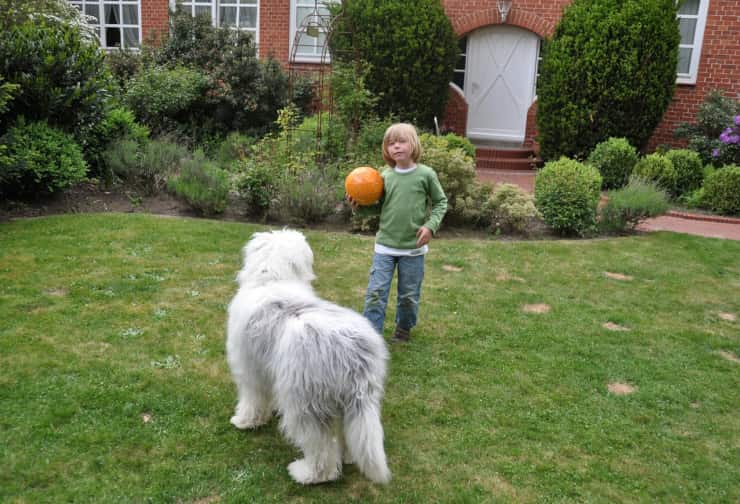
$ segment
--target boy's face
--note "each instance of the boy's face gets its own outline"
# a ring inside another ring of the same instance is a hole
[[[399,167],[410,167],[413,163],[413,159],[411,158],[412,148],[411,144],[407,138],[401,137],[397,137],[388,142],[387,150],[391,157]]]

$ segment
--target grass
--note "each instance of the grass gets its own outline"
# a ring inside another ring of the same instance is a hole
[[[429,254],[419,324],[409,345],[393,347],[383,414],[389,463],[395,477],[388,487],[373,486],[351,465],[338,483],[305,488],[291,482],[285,466],[299,455],[278,433],[275,421],[257,431],[239,432],[228,423],[235,397],[224,356],[225,309],[235,291],[234,276],[240,265],[240,248],[258,226],[212,221],[111,214],[64,216],[0,223],[0,502],[542,502],[737,502],[740,498],[737,469],[740,458],[740,417],[737,413],[740,365],[727,357],[740,356],[740,330],[727,314],[740,314],[740,243],[665,233],[626,238],[586,241],[511,242],[467,239],[438,239]],[[372,237],[307,230],[316,257],[317,291],[324,297],[360,311],[370,261]],[[629,383],[636,391],[622,396],[608,393],[608,383]],[[548,313],[524,313],[524,304],[548,304]],[[630,330],[610,331],[601,326],[608,321]],[[606,272],[630,276],[626,281],[608,277]]]

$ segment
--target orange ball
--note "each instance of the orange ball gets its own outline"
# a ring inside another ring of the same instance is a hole
[[[382,177],[378,171],[371,167],[364,166],[356,168],[349,173],[345,180],[345,191],[354,201],[363,206],[375,204],[382,197],[384,184]]]

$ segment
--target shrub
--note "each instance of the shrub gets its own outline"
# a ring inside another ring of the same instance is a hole
[[[341,16],[337,17],[330,42],[334,61],[354,61],[358,56],[369,63],[370,67],[365,84],[372,94],[380,97],[376,110],[379,117],[397,115],[404,120],[410,120],[423,127],[431,127],[435,116],[442,116],[448,96],[448,89],[459,52],[457,38],[439,0],[389,0],[382,2],[374,0],[354,0],[343,3]]]
[[[668,197],[665,191],[657,186],[654,182],[644,180],[638,177],[633,177],[625,187],[609,192],[607,204],[600,210],[600,227],[607,232],[622,232],[633,229],[643,220],[664,214],[668,209]]]
[[[502,183],[495,186],[491,195],[485,205],[485,209],[491,216],[492,229],[496,231],[524,233],[532,221],[541,216],[534,204],[534,197],[515,184]]]
[[[323,222],[336,211],[342,200],[343,187],[336,176],[330,172],[324,172],[316,168],[310,167],[297,173],[287,174],[279,179],[277,200],[271,208],[272,216],[282,221],[288,221],[295,224],[309,224]]]
[[[676,179],[675,194],[680,195],[697,189],[702,186],[703,176],[703,165],[700,157],[697,152],[686,149],[677,149],[668,151],[664,156],[671,161],[676,173]]]
[[[588,159],[589,163],[596,167],[603,179],[603,188],[608,189],[620,188],[626,184],[632,171],[634,166],[638,160],[638,155],[636,149],[630,145],[626,138],[622,138],[610,137],[610,138],[598,144],[590,154]]]
[[[730,159],[733,154],[732,149],[723,149],[720,136],[727,127],[732,124],[736,115],[740,114],[740,102],[730,97],[724,96],[721,90],[712,90],[705,98],[697,113],[695,124],[683,123],[675,130],[674,135],[678,138],[688,140],[688,148],[699,153],[704,164],[712,164],[717,167],[739,161]],[[720,156],[713,156],[715,149]]]
[[[637,162],[633,170],[633,175],[648,181],[652,181],[672,195],[676,194],[677,173],[670,159],[663,155],[658,153],[653,153],[642,158]]]
[[[208,78],[199,71],[183,67],[171,68],[153,67],[145,70],[129,83],[124,98],[126,103],[133,111],[137,118],[156,132],[165,132],[176,129],[177,123],[187,124],[193,121],[201,122],[205,107],[204,96],[209,87]]]
[[[116,49],[106,53],[105,62],[120,89],[125,90],[127,83],[141,71],[142,67],[142,57],[140,52],[121,48]]]
[[[254,137],[237,132],[230,132],[220,144],[216,155],[218,163],[223,167],[231,167],[236,162],[241,162],[249,157],[250,148],[255,142]]]
[[[623,137],[639,150],[645,145],[664,115],[674,93],[679,40],[675,0],[574,0],[565,10],[552,39],[544,45],[537,88],[538,100],[537,123],[542,156],[546,159],[556,159],[562,155],[582,159],[600,142],[610,137]]]
[[[53,193],[62,191],[85,179],[87,167],[80,148],[72,136],[41,121],[27,123],[21,120],[0,139],[0,144],[5,144],[7,149],[4,155],[0,157],[0,192],[10,196],[28,196],[38,193]]]
[[[185,148],[175,143],[164,140],[151,141],[142,144],[132,139],[125,139],[113,142],[103,155],[106,165],[116,177],[121,178],[129,184],[147,194],[155,194],[165,188],[168,177],[178,169],[188,153]]]
[[[464,220],[465,199],[470,195],[477,181],[474,161],[461,148],[454,148],[450,149],[447,139],[428,134],[422,134],[420,138],[422,146],[422,156],[420,161],[434,169],[444,190],[448,200],[448,208],[446,219],[453,219]]]
[[[149,134],[148,128],[136,122],[133,113],[125,107],[116,106],[107,110],[102,120],[92,128],[86,136],[82,145],[86,159],[89,165],[90,175],[107,177],[111,174],[110,169],[106,166],[104,154],[106,149],[112,142],[125,139],[129,139],[142,145],[148,140]]]
[[[704,183],[704,192],[703,203],[712,210],[727,215],[740,215],[740,166],[736,165],[728,165],[715,171],[708,176]]]
[[[267,164],[254,162],[254,160],[245,160],[241,166],[241,175],[237,178],[236,187],[237,191],[246,204],[248,213],[256,216],[265,217],[269,211],[273,200],[276,196],[278,183],[278,178],[276,172],[270,168]]]
[[[228,201],[229,187],[228,173],[220,168],[214,163],[205,159],[202,153],[196,153],[194,157],[184,162],[180,174],[169,180],[168,185],[169,190],[179,197],[183,198],[193,208],[200,213],[207,215],[221,213],[225,210]]]
[[[111,78],[104,65],[104,52],[96,45],[84,40],[78,28],[64,23],[36,19],[12,26],[4,30],[0,42],[0,73],[8,82],[19,86],[17,93],[5,112],[0,115],[0,124],[11,124],[21,115],[29,121],[45,121],[50,125],[74,134],[78,141],[84,139],[87,129],[101,120],[110,91]]]
[[[542,215],[545,222],[556,232],[560,234],[577,234],[582,235],[592,230],[595,224],[596,211],[599,200],[602,181],[600,174],[594,167],[566,158],[548,162],[537,174],[535,180],[535,205]]]

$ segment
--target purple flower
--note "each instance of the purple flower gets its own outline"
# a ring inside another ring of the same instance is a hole
[[[712,150],[712,157],[714,158],[718,158],[720,155],[720,149],[718,148],[716,148]]]
[[[734,118],[734,123],[736,126],[740,126],[740,115],[736,115]]]

